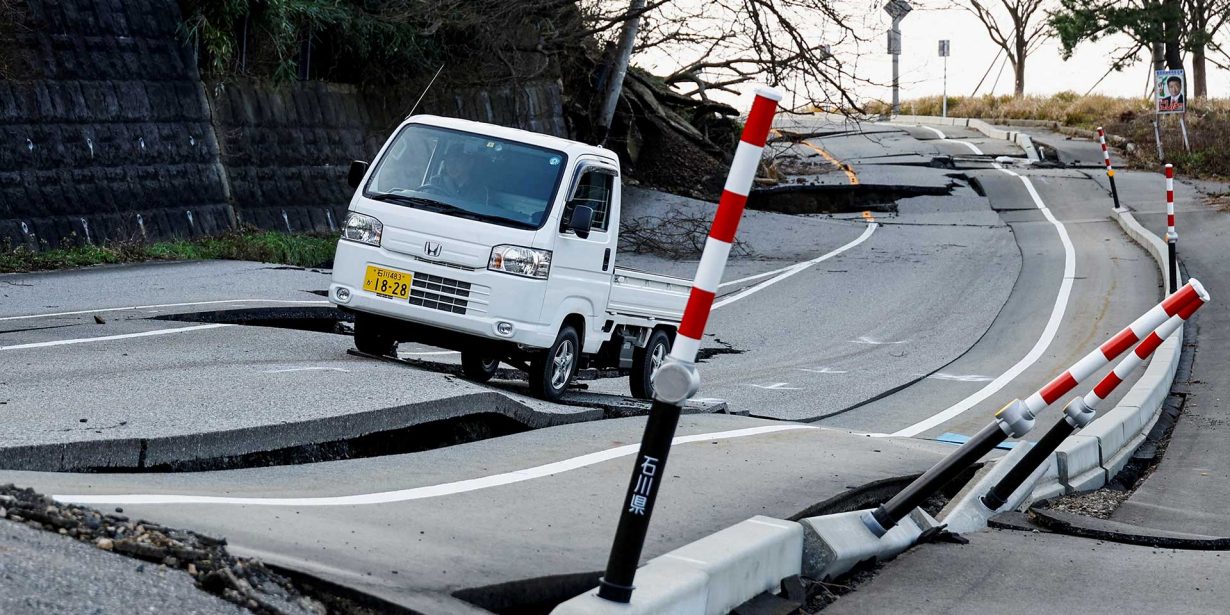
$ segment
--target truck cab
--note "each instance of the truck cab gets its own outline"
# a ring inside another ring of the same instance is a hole
[[[337,248],[329,297],[338,307],[355,314],[355,345],[360,351],[378,355],[390,353],[397,342],[411,340],[460,351],[465,375],[486,381],[503,361],[528,372],[532,391],[540,397],[557,400],[583,364],[632,370],[634,394],[650,396],[653,362],[665,354],[681,315],[689,282],[615,267],[621,202],[619,158],[605,149],[545,135],[470,121],[430,116],[412,116],[393,133],[372,164],[352,163],[350,181],[356,188]]]

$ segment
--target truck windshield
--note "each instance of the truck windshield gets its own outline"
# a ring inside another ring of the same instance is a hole
[[[363,194],[368,198],[460,217],[520,228],[536,229],[543,226],[566,164],[566,155],[561,152],[488,136],[419,124],[412,124],[403,128],[386,150]]]

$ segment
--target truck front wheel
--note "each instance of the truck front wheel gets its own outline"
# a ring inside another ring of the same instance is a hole
[[[633,396],[640,399],[651,400],[654,393],[652,378],[654,373],[669,353],[672,345],[670,334],[663,330],[657,328],[650,336],[644,348],[634,349],[631,371],[629,378],[630,389]]]
[[[571,325],[564,325],[551,347],[535,354],[530,363],[529,380],[532,393],[541,399],[549,401],[556,401],[561,398],[577,370],[580,356],[579,335]]]
[[[461,359],[463,375],[468,379],[475,382],[484,383],[490,380],[496,373],[500,362],[499,358],[493,358],[475,349],[469,349],[461,351]]]
[[[380,356],[391,354],[397,342],[392,329],[383,317],[356,312],[354,326],[354,343],[357,350],[364,353]]]

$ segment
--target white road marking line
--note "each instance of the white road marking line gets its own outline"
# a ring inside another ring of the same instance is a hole
[[[344,506],[382,504],[425,499],[470,492],[532,480],[578,469],[615,459],[635,455],[641,444],[634,443],[521,470],[441,484],[374,493],[320,497],[294,497],[272,498],[161,494],[71,495],[53,495],[54,500],[66,503],[87,504],[151,505],[158,504],[207,504],[273,506]],[[822,429],[814,425],[773,425],[676,437],[671,443],[675,446],[695,442],[733,439],[794,430]]]
[[[223,300],[131,306],[62,312],[0,317],[0,321],[79,315],[119,311],[148,310],[156,308],[162,308],[225,304],[232,303],[266,303],[300,305],[331,305],[328,300],[281,300],[259,299],[230,299]]]
[[[296,368],[292,368],[268,370],[263,371],[262,373],[269,374],[289,373],[296,372],[319,371],[333,371],[337,372],[350,373],[350,370],[333,367],[300,367]]]
[[[791,266],[777,276],[724,298],[713,304],[711,311],[716,310],[751,295],[807,269],[814,265],[829,259],[859,245],[868,239],[878,227],[878,223],[872,223],[867,225],[864,231],[859,237],[844,245],[817,258]]]
[[[817,369],[805,368],[796,368],[800,371],[817,374],[844,374],[848,372],[845,370],[837,370],[826,367]]]
[[[892,341],[882,341],[876,340],[867,336],[862,336],[855,340],[850,340],[850,343],[873,345],[895,345],[908,343],[908,340]]]
[[[919,127],[933,131],[937,135],[939,140],[954,143],[959,143],[971,149],[974,154],[979,155],[985,154],[975,145],[967,141],[948,139],[943,132],[932,127],[919,125]]]
[[[1065,258],[1064,273],[1050,316],[1038,340],[1028,353],[1006,371],[978,391],[944,410],[924,420],[894,432],[892,436],[912,437],[937,426],[960,415],[1000,390],[1029,367],[1038,361],[1054,339],[1064,316],[1075,276],[1075,251],[1064,224],[1057,219],[1045,204],[1028,178],[995,164],[995,168],[1022,181],[1035,205],[1055,228],[1063,246]]]
[[[106,336],[60,340],[4,346],[0,346],[0,351],[38,348],[89,343],[134,338],[165,335],[196,331],[234,326],[229,324],[206,324],[179,328],[161,329],[134,333]]]
[[[785,382],[780,382],[769,385],[750,384],[746,385],[749,386],[764,390],[801,390],[800,388],[788,386],[791,383]]]
[[[984,382],[994,380],[990,377],[976,374],[958,375],[949,374],[941,372],[938,372],[925,377],[931,379],[960,382]]]

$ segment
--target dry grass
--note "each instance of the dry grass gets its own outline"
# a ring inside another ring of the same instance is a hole
[[[1177,117],[1163,116],[1161,127],[1165,160],[1159,159],[1154,142],[1152,105],[1150,99],[1118,98],[1099,95],[1082,96],[1071,92],[1063,92],[1048,97],[1028,96],[1019,99],[1008,96],[948,97],[948,112],[950,116],[978,118],[993,122],[1008,120],[1035,120],[1052,121],[1075,128],[1092,129],[1102,125],[1109,134],[1121,136],[1137,146],[1125,156],[1134,167],[1154,169],[1165,163],[1173,163],[1181,174],[1214,178],[1230,178],[1230,99],[1198,99],[1191,103],[1186,117],[1191,151],[1185,151]],[[901,113],[915,115],[941,115],[942,98],[934,96],[901,102]],[[869,114],[888,113],[889,105],[878,101],[865,106]]]

